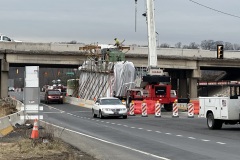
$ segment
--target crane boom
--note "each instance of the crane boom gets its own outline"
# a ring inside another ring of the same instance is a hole
[[[147,8],[147,20],[148,36],[148,45],[149,50],[148,57],[148,67],[157,67],[157,62],[156,45],[156,36],[155,25],[154,8],[154,4],[153,0],[146,0]]]

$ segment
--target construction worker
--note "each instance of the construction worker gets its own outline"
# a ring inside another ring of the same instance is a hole
[[[120,45],[120,43],[118,39],[117,38],[113,39],[115,40],[115,45],[113,45],[119,47]]]

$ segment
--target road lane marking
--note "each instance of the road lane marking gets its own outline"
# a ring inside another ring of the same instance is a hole
[[[144,128],[139,128],[137,129],[142,130]]]
[[[197,138],[191,137],[187,137],[190,139],[195,139]]]
[[[182,137],[182,135],[175,135],[178,137]]]
[[[48,114],[55,113],[55,114],[58,113],[59,114],[63,112],[41,112],[44,113]]]
[[[164,133],[167,135],[172,135],[172,133]]]
[[[153,130],[147,130],[149,132]]]
[[[46,106],[50,109],[54,109],[60,111],[62,113],[66,112],[64,111],[51,106],[47,105]]]
[[[157,133],[163,133],[160,131],[154,131]]]
[[[120,126],[121,125],[123,124],[116,124]]]
[[[136,127],[131,127],[133,129]]]
[[[222,144],[227,144],[222,142],[217,142],[215,143]]]
[[[211,140],[201,139],[202,141],[207,142]]]
[[[116,123],[110,123],[114,125]]]
[[[109,144],[113,145],[127,149],[143,154],[151,157],[157,158],[163,160],[172,160],[170,159],[169,159],[165,157],[163,157],[156,155],[143,151],[133,148],[126,146],[116,143],[112,142],[102,139],[89,135],[79,132],[72,130],[62,127],[58,126],[54,124],[49,123],[41,120],[43,122],[54,126],[61,129],[64,129],[70,132],[77,134],[93,139]]]

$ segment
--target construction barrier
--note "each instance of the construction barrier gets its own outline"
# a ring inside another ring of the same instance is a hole
[[[133,100],[130,104],[129,113],[130,116],[135,116],[134,112],[135,106],[134,108],[134,103]]]
[[[147,107],[147,113],[150,114],[155,114],[155,105],[156,101],[150,100],[145,100]],[[134,113],[137,114],[142,114],[142,101],[138,100],[135,100],[134,103]]]
[[[13,131],[13,128],[10,122],[9,123],[9,118],[10,117],[6,116],[0,119],[0,137],[2,137],[8,134]]]
[[[172,117],[177,118],[179,117],[178,110],[178,104],[177,103],[173,103],[173,113]]]
[[[199,115],[199,100],[198,99],[196,100],[191,100],[191,104],[192,102],[194,106],[194,113],[195,115]]]
[[[188,118],[194,118],[194,107],[193,103],[188,103]]]
[[[147,113],[148,115],[147,110],[147,105],[145,101],[143,101],[141,107],[142,105],[142,117],[147,117],[148,116]]]
[[[158,100],[155,105],[155,117],[161,117],[161,105]]]
[[[16,122],[17,123],[21,125],[25,123],[25,122],[24,118],[22,118],[20,117],[24,117],[24,111],[19,111],[19,112],[12,114],[7,117],[9,117],[9,121],[13,127],[14,125],[15,127]]]

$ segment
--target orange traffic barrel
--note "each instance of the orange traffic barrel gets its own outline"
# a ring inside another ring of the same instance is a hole
[[[193,100],[191,100],[191,104],[192,102],[194,106],[194,114],[197,115],[199,114],[199,100],[197,99]]]

